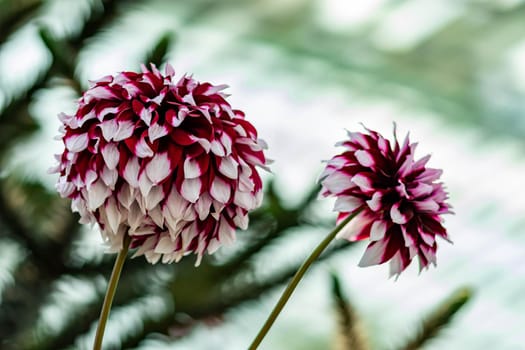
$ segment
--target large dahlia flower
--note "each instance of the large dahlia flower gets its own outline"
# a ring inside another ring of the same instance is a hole
[[[337,236],[351,241],[369,240],[370,242],[358,266],[366,266],[380,264],[390,260],[390,275],[399,275],[417,255],[421,271],[431,263],[436,264],[437,236],[448,240],[446,230],[442,225],[441,214],[450,213],[450,206],[445,202],[448,198],[442,183],[436,182],[443,171],[425,167],[430,155],[416,161],[414,157],[416,143],[409,144],[408,134],[401,147],[394,132],[393,144],[377,132],[366,129],[368,133],[348,132],[349,140],[343,141],[337,145],[345,147],[345,151],[328,161],[326,168],[320,177],[322,186],[321,195],[326,196],[336,196],[335,211],[339,212],[338,223],[350,215],[359,212]]]
[[[62,196],[72,199],[72,209],[81,215],[80,223],[97,223],[112,252],[121,249],[124,235],[131,236],[131,248],[137,248],[135,256],[144,255],[149,262],[156,263],[162,257],[162,263],[177,261],[189,253],[197,254],[197,265],[205,252],[212,253],[219,247],[234,241],[236,227],[244,229],[248,226],[248,212],[260,205],[262,197],[261,180],[256,167],[265,167],[264,143],[257,138],[257,131],[244,117],[244,112],[232,109],[226,99],[227,95],[221,92],[226,86],[198,82],[188,75],[174,81],[174,69],[168,65],[163,75],[153,64],[150,70],[143,66],[142,73],[124,72],[95,81],[79,100],[77,112],[73,115],[60,114],[62,139],[65,146],[64,152],[56,157],[59,163],[53,170],[60,174],[56,188]]]

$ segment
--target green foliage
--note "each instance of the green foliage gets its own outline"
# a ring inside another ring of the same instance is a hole
[[[332,281],[332,295],[334,299],[338,321],[338,337],[336,345],[337,349],[346,350],[369,350],[370,347],[367,341],[367,337],[363,330],[363,326],[360,324],[360,320],[353,306],[349,301],[342,290],[341,283],[338,276],[334,273],[331,277]]]
[[[2,0],[0,3],[0,7],[2,10],[0,13],[0,44],[6,41],[10,34],[11,34],[18,29],[38,12],[42,4],[42,0]]]
[[[112,270],[113,256],[80,260],[75,255],[83,235],[77,215],[70,213],[69,203],[48,190],[37,178],[27,179],[13,175],[0,179],[0,229],[3,239],[14,240],[28,255],[13,271],[14,283],[4,287],[0,316],[0,337],[3,349],[59,349],[73,347],[80,337],[88,333],[97,320],[104,293],[104,282]],[[221,317],[225,312],[254,299],[285,282],[293,275],[298,266],[290,266],[266,278],[260,278],[256,275],[253,264],[257,255],[270,247],[271,243],[287,235],[290,230],[305,225],[304,215],[314,200],[318,190],[317,185],[297,206],[285,207],[270,183],[265,206],[252,215],[252,229],[245,234],[245,244],[223,260],[205,258],[200,267],[195,269],[192,262],[185,258],[181,263],[168,266],[147,264],[143,259],[130,260],[126,263],[115,300],[113,313],[129,310],[141,310],[140,306],[149,298],[157,297],[164,306],[154,312],[145,309],[137,314],[139,327],[131,332],[121,334],[118,342],[123,349],[136,346],[151,333],[171,334],[175,328],[190,329],[201,320]],[[90,37],[95,37],[118,18],[119,9],[123,8],[119,1],[104,1],[93,8],[82,30],[70,37],[58,37],[45,27],[40,27],[38,34],[51,55],[52,63],[24,95],[14,98],[0,114],[0,154],[9,155],[9,148],[37,130],[37,122],[29,112],[29,107],[36,93],[47,86],[55,76],[79,94],[83,85],[75,76],[79,53]],[[145,61],[162,65],[172,44],[173,33],[167,31],[151,47]],[[60,323],[52,327],[43,315],[49,308],[60,314]],[[78,288],[86,297],[78,300],[65,292],[71,288]],[[349,245],[341,244],[326,253],[325,258]]]
[[[470,301],[473,292],[470,288],[464,287],[454,292],[423,320],[418,330],[414,336],[406,341],[404,345],[397,348],[400,350],[412,350],[423,349],[423,346],[439,336],[445,328],[451,324],[455,315]],[[367,337],[362,326],[360,318],[344,293],[339,278],[336,274],[332,274],[332,294],[335,304],[335,308],[338,321],[338,330],[334,348],[344,350],[367,350],[371,348],[367,341]]]
[[[22,95],[11,96],[10,91],[2,91],[6,97],[0,113],[0,245],[14,242],[23,257],[12,269],[12,283],[0,285],[0,347],[7,350],[32,349],[38,350],[71,348],[90,331],[97,319],[107,278],[111,271],[114,256],[95,253],[89,255],[85,229],[78,224],[78,217],[70,212],[68,201],[60,199],[36,178],[29,179],[4,171],[15,147],[39,130],[39,124],[30,108],[37,94],[60,78],[59,82],[70,87],[79,95],[85,86],[76,76],[80,53],[110,30],[129,9],[145,3],[139,0],[92,0],[89,14],[73,33],[60,37],[40,22],[38,34],[53,59],[33,80]],[[489,134],[522,136],[520,127],[503,127],[502,118],[511,118],[508,111],[495,111],[476,85],[485,70],[501,61],[507,48],[511,47],[522,36],[525,5],[521,4],[510,10],[490,10],[489,5],[465,4],[467,8],[480,7],[488,21],[473,21],[467,16],[459,17],[412,48],[391,53],[374,47],[370,41],[376,22],[353,33],[335,35],[316,26],[313,1],[296,1],[282,12],[264,6],[265,1],[224,0],[177,1],[180,10],[180,23],[190,26],[209,20],[218,14],[242,12],[250,19],[250,28],[234,39],[240,43],[259,44],[270,47],[284,58],[279,62],[271,61],[272,67],[306,75],[319,82],[326,81],[355,89],[367,97],[389,96],[436,112],[449,120],[485,130]],[[319,187],[313,186],[307,195],[295,205],[289,206],[278,194],[273,183],[268,182],[263,207],[251,215],[251,229],[243,234],[237,250],[221,258],[206,258],[197,270],[187,258],[178,264],[150,266],[142,259],[127,260],[114,304],[114,313],[127,312],[134,314],[134,330],[118,334],[121,348],[134,347],[151,334],[184,335],[202,320],[220,319],[225,313],[253,300],[287,281],[298,268],[292,265],[261,277],[255,265],[259,257],[286,239],[294,239],[290,232],[318,225],[311,222],[312,206]],[[332,277],[332,292],[337,311],[339,340],[344,349],[369,349],[361,334],[357,313],[344,293],[336,275]],[[456,293],[423,322],[418,333],[400,349],[416,349],[438,335],[472,296],[468,289]],[[0,0],[0,45],[35,18],[49,1],[35,0]],[[175,28],[168,28],[144,53],[145,61],[161,65],[174,45]],[[48,325],[43,310],[53,307],[61,323],[57,326]],[[348,248],[351,244],[343,242],[330,247],[319,261]],[[484,61],[473,62],[476,51],[484,48],[486,52]],[[77,300],[66,292],[72,288],[84,293]],[[163,307],[150,309],[147,302],[156,299]],[[390,1],[387,9],[393,9],[404,1]],[[302,61],[319,63],[319,69],[313,69]]]
[[[453,293],[444,301],[431,313],[428,315],[422,323],[419,330],[412,338],[407,341],[405,345],[398,348],[401,350],[413,350],[422,349],[425,344],[438,336],[447,325],[451,322],[453,318],[469,301],[472,297],[473,291],[468,288],[461,288]]]
[[[166,32],[159,38],[157,42],[154,46],[151,51],[144,60],[144,62],[149,62],[159,66],[165,61],[168,52],[172,43],[173,37],[173,33],[169,32]]]

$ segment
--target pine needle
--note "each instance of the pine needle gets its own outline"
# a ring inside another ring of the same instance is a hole
[[[443,328],[449,325],[455,315],[472,297],[472,289],[465,287],[456,291],[430,314],[422,323],[419,332],[403,346],[398,349],[401,350],[412,350],[421,349],[425,344],[438,336],[442,332]]]
[[[158,68],[165,61],[167,54],[169,50],[172,45],[173,39],[173,33],[168,31],[161,36],[157,41],[143,62],[147,65],[151,63],[155,64]]]
[[[368,350],[370,348],[358,316],[354,308],[342,291],[339,277],[334,273],[332,273],[332,294],[334,298],[338,319],[338,337],[336,345],[336,349],[345,350]]]

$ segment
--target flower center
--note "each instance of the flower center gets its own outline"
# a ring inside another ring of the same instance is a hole
[[[405,184],[400,180],[398,180],[398,184],[395,188],[397,193],[402,197],[409,199],[410,199],[411,196],[407,192]]]

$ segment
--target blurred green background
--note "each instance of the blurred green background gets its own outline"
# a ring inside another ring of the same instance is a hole
[[[309,274],[262,345],[260,349],[489,349],[512,350],[525,348],[525,228],[525,197],[521,188],[525,172],[525,2],[520,0],[367,0],[164,0],[0,0],[0,349],[89,349],[113,256],[105,255],[98,230],[79,226],[66,201],[58,198],[53,187],[57,177],[46,173],[62,146],[52,138],[57,134],[59,112],[73,113],[76,99],[91,79],[124,70],[137,70],[141,62],[172,63],[178,75],[192,72],[197,80],[230,84],[231,104],[246,113],[270,147],[268,155],[276,161],[266,178],[266,198],[263,207],[252,215],[250,230],[239,233],[236,248],[224,249],[195,269],[191,260],[168,266],[149,266],[142,258],[127,261],[106,334],[107,349],[245,349],[261,326],[282,289],[303,257],[333,225],[332,201],[316,199],[316,178],[323,166],[321,162],[338,151],[332,145],[346,135],[344,129],[361,130],[360,122],[390,136],[394,120],[401,135],[410,131],[412,141],[419,141],[419,156],[432,153],[431,166],[444,169],[444,177],[456,215],[445,218],[454,246],[443,241],[438,252],[438,266],[420,274],[413,265],[396,281],[388,280],[388,266],[361,269],[356,266],[365,246],[336,243]]]

